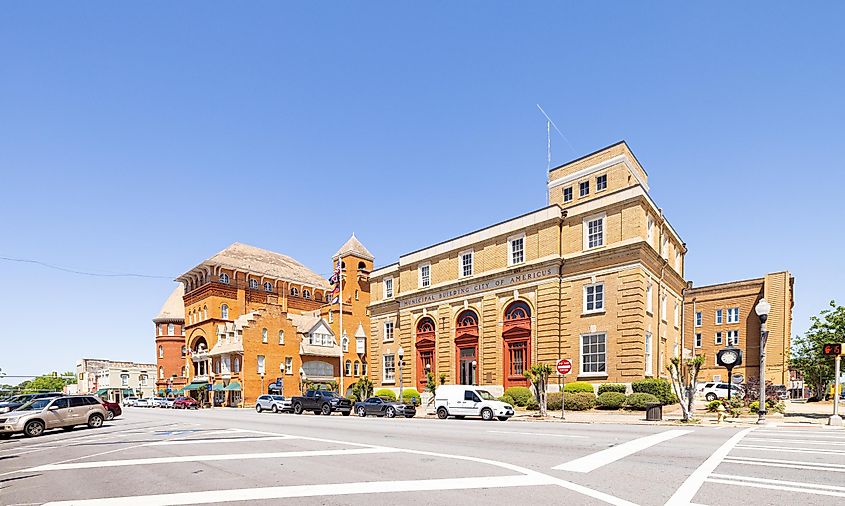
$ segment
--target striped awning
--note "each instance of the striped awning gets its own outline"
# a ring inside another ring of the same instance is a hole
[[[231,381],[225,388],[226,391],[241,391],[241,384],[237,381]]]

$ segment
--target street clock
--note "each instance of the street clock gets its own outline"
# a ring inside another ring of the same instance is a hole
[[[737,366],[742,364],[742,354],[741,350],[731,347],[721,349],[717,353],[717,362],[720,366],[728,368],[730,370]]]

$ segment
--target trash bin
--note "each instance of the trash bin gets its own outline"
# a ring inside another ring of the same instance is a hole
[[[647,403],[646,406],[646,421],[662,421],[662,404],[658,403]]]

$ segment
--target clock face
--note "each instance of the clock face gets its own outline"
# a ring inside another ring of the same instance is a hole
[[[729,365],[735,363],[738,358],[738,354],[734,351],[727,351],[721,354],[721,358],[722,362]]]

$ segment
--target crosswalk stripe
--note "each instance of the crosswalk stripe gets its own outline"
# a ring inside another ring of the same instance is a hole
[[[845,451],[839,450],[824,450],[813,448],[798,448],[782,446],[745,445],[737,445],[736,448],[746,450],[752,450],[773,451],[791,453],[803,453],[829,455],[845,455]]]
[[[845,442],[823,441],[818,440],[800,439],[789,439],[767,438],[747,438],[746,441],[768,442],[781,443],[808,444],[820,445],[841,446],[845,446]]]
[[[587,473],[604,466],[612,463],[655,445],[692,432],[691,430],[670,430],[632,440],[583,457],[572,460],[554,467],[552,469],[583,473]]]

